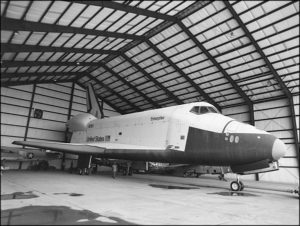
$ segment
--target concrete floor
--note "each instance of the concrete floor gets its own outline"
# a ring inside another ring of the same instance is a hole
[[[299,196],[291,193],[276,191],[277,190],[288,190],[293,188],[286,185],[249,181],[244,181],[245,187],[244,192],[234,193],[229,191],[229,182],[220,181],[215,177],[186,178],[166,176],[134,174],[133,176],[119,176],[114,180],[109,172],[101,172],[97,174],[88,176],[81,176],[65,172],[49,171],[42,172],[28,171],[5,171],[1,178],[1,225],[26,224],[36,225],[41,224],[99,224],[110,225],[121,224],[158,224],[162,225],[177,224],[194,224],[198,225],[219,224],[239,225],[248,224],[258,224],[299,225]],[[258,186],[262,189],[253,189]]]

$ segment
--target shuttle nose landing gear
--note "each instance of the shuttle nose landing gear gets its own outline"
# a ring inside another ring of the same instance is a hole
[[[232,191],[242,191],[244,188],[244,184],[240,181],[238,176],[237,175],[237,180],[232,182],[231,181],[230,187]]]

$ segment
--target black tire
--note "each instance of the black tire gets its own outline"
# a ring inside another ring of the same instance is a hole
[[[233,181],[232,183],[231,181],[230,187],[232,191],[240,191],[241,187],[240,183],[237,181]]]
[[[239,182],[240,186],[240,190],[241,192],[244,188],[244,184],[240,181]]]

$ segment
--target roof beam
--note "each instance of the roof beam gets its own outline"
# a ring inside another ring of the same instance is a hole
[[[66,62],[48,61],[2,61],[1,67],[14,67],[31,66],[29,67],[36,66],[77,66],[75,67],[84,66],[92,66],[99,67],[101,64],[98,62]]]
[[[183,104],[184,102],[182,101],[177,97],[170,91],[155,79],[151,76],[142,68],[130,58],[124,53],[123,52],[122,57],[127,61],[133,66],[136,68],[143,74],[151,81],[162,90],[165,91],[166,94],[178,104]]]
[[[149,40],[146,40],[146,43],[166,61],[167,61],[169,65],[173,67],[181,76],[182,77],[186,79],[191,85],[200,95],[206,99],[206,101],[212,104],[216,107],[221,111],[221,107],[207,94],[188,76],[174,63],[160,50]]]
[[[270,70],[278,82],[280,86],[283,90],[287,97],[290,97],[291,95],[290,91],[288,89],[269,60],[266,56],[263,51],[257,43],[251,33],[238,15],[229,2],[225,1],[224,2],[226,6],[233,16],[236,21],[237,21],[239,25],[250,40],[251,42],[264,60]]]
[[[286,85],[283,81],[282,79],[274,68],[272,64],[267,57],[254,38],[251,33],[241,19],[229,2],[225,1],[224,2],[226,6],[233,16],[239,25],[250,40],[252,44],[253,44],[255,48],[264,60],[267,66],[272,73],[281,88],[286,96],[288,98],[290,107],[290,111],[292,115],[291,120],[293,127],[293,134],[295,141],[296,146],[296,150],[299,150],[299,143],[297,130],[296,123],[296,117],[294,109],[293,97],[291,93]],[[298,160],[299,162],[299,156],[297,153]]]
[[[136,7],[118,3],[111,1],[71,1],[71,2],[90,5],[103,7],[113,9],[136,14],[154,18],[159,19],[161,19],[165,21],[176,21],[176,17],[171,16],[153,11],[148,10]]]
[[[120,53],[119,51],[109,50],[99,50],[89,49],[75,48],[57,47],[41,46],[31,45],[21,44],[23,45],[15,44],[1,43],[1,52],[57,52],[76,53],[81,53],[100,54],[108,54],[119,55]]]
[[[45,80],[39,81],[37,78],[36,80],[30,81],[25,81],[27,82],[21,81],[17,81],[15,82],[11,81],[5,82],[1,82],[1,86],[3,87],[14,86],[21,85],[38,84],[42,84],[47,83],[52,84],[68,82],[74,82],[74,79],[70,79],[56,80],[57,81],[51,80]]]
[[[185,26],[180,20],[177,24],[180,26],[180,27],[188,36],[196,45],[196,46],[200,48],[201,50],[208,58],[218,69],[230,83],[233,87],[245,101],[249,107],[252,105],[252,101],[250,99],[245,93],[237,84],[229,75],[220,65],[215,59],[205,48],[191,32]]]
[[[11,78],[31,76],[36,76],[40,77],[45,76],[59,76],[59,77],[68,75],[71,76],[75,75],[77,76],[82,73],[78,72],[45,72],[35,72],[33,73],[1,73],[1,79],[4,78]]]
[[[96,83],[108,90],[119,98],[124,102],[125,102],[130,106],[136,111],[138,112],[142,110],[126,99],[118,93],[116,92],[108,86],[99,80],[95,77],[94,78],[91,74],[83,72],[82,74],[83,74],[90,78],[90,80],[94,80]],[[81,77],[83,77],[82,75]]]
[[[69,33],[80,34],[110,37],[127,39],[136,40],[142,40],[145,38],[144,37],[136,35],[121,33],[114,32],[104,31],[93,29],[79,28],[75,27],[65,26],[53,24],[40,23],[36,22],[26,21],[1,17],[1,30],[25,31],[40,32],[50,32]]]
[[[133,90],[145,99],[151,104],[155,107],[158,108],[160,108],[160,106],[150,98],[149,97],[139,90],[129,82],[125,79],[119,75],[107,66],[105,64],[101,64],[102,67],[110,73],[112,74],[120,80],[125,84],[131,88]]]

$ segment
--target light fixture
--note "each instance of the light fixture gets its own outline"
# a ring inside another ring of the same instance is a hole
[[[231,29],[230,32],[228,36],[230,38],[236,37],[235,36],[235,35],[233,31]]]
[[[80,62],[76,62],[76,65],[80,65]]]

